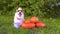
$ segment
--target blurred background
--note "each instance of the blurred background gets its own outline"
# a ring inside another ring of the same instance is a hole
[[[38,34],[60,34],[60,0],[0,0],[0,34],[28,34],[28,32],[29,34],[28,29],[25,29],[21,28],[16,30],[13,25],[13,21],[16,10],[18,7],[22,7],[24,12],[25,18],[26,19],[27,19],[33,16],[37,16],[41,22],[42,20],[46,25],[48,27],[41,29],[40,28]],[[36,28],[35,28],[35,29],[39,30]]]

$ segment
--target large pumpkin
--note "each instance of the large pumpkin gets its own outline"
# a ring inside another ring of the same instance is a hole
[[[30,29],[35,27],[35,24],[31,23],[29,24],[23,23],[21,27],[24,28]]]
[[[37,23],[38,22],[38,18],[37,17],[33,17],[29,20],[33,23]]]
[[[27,24],[30,23],[30,20],[28,19],[23,22]]]
[[[36,27],[40,28],[44,28],[45,26],[46,25],[42,22],[38,22],[40,23],[36,23]]]

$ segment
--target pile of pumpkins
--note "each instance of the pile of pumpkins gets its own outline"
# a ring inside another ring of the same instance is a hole
[[[45,26],[46,25],[42,22],[39,22],[39,21],[38,17],[34,17],[36,16],[33,17],[29,19],[25,20],[21,27],[24,28],[26,28],[31,29],[36,27],[39,28],[44,28]]]

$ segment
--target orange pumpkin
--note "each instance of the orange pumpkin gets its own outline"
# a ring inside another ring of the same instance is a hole
[[[40,28],[44,28],[45,26],[46,25],[42,22],[38,23],[36,23],[36,27]]]
[[[21,27],[24,28],[30,29],[35,27],[35,24],[31,23],[29,24],[23,23]]]
[[[28,19],[29,20],[26,20],[23,22],[27,24],[30,23],[30,20]]]
[[[29,20],[33,23],[37,23],[38,22],[38,18],[37,17],[33,17]]]

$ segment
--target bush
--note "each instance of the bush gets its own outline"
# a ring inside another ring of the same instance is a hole
[[[25,16],[32,16],[45,17],[56,17],[60,15],[60,11],[59,8],[60,10],[59,6],[54,5],[59,1],[57,0],[2,0],[4,1],[0,0],[1,3],[0,8],[1,6],[0,11],[1,12],[0,15],[8,15],[6,14],[10,15],[14,15],[15,11],[18,7],[22,7],[24,10]],[[3,13],[3,11],[4,11],[4,12]]]

